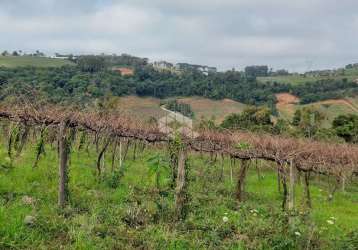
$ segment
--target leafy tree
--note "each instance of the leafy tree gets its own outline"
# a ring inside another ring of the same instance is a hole
[[[305,137],[309,137],[310,138],[314,136],[322,124],[323,121],[325,117],[324,114],[319,111],[318,110],[311,107],[304,107],[304,108],[297,110],[296,111],[293,118],[292,123],[292,125],[297,126],[303,134]]]
[[[337,143],[344,142],[344,139],[343,139],[338,136],[337,135],[335,130],[331,128],[319,128],[316,132],[314,136],[312,137],[316,140],[324,141],[328,142],[332,142]]]
[[[272,114],[269,108],[263,107],[251,107],[246,109],[240,114],[232,114],[228,116],[224,120],[221,125],[223,128],[232,129],[238,129],[259,130],[263,130],[270,131],[272,128],[273,122],[272,124],[271,117]]]
[[[284,134],[288,133],[290,128],[289,123],[289,122],[283,119],[279,118],[274,125],[272,129],[272,133],[275,134]]]
[[[287,84],[271,83],[264,83],[257,81],[255,77],[248,76],[243,72],[234,71],[220,72],[205,75],[197,71],[186,71],[179,73],[167,71],[159,71],[149,64],[145,58],[139,58],[127,55],[102,55],[98,56],[90,55],[71,59],[78,63],[78,67],[46,68],[0,68],[1,81],[0,90],[0,99],[11,98],[15,99],[24,95],[31,99],[60,103],[74,103],[82,105],[91,103],[98,98],[102,99],[108,96],[136,95],[163,98],[182,96],[200,96],[213,99],[229,98],[247,104],[257,106],[264,105],[269,107],[273,115],[277,115],[275,93],[289,92],[299,96],[302,103],[306,103],[329,98],[336,98],[358,94],[358,85],[348,80],[323,80],[318,82],[292,86]],[[135,68],[135,75],[123,77],[116,72],[108,69],[120,65]],[[38,50],[36,55],[42,53]]]
[[[357,143],[358,141],[358,115],[353,114],[349,114],[347,115],[340,115],[334,119],[332,123],[332,127],[335,131],[338,136],[342,138],[347,142]]]
[[[297,126],[299,126],[301,119],[302,113],[301,109],[297,109],[299,110],[296,110],[292,119],[292,125]]]
[[[198,127],[201,130],[214,130],[218,129],[218,127],[215,123],[215,118],[214,116],[209,119],[204,118],[206,117],[201,117]]]
[[[165,105],[166,108],[172,111],[178,112],[188,117],[194,117],[194,113],[190,105],[185,103],[181,103],[176,100],[169,100],[171,101],[167,101],[167,102]]]
[[[249,66],[245,67],[245,74],[250,77],[254,77],[267,76],[269,70],[267,65],[252,65],[254,66]]]
[[[105,62],[104,58],[97,56],[89,55],[87,56],[80,56],[77,60],[78,67],[79,67],[82,72],[87,72],[92,73],[101,71],[105,69]]]
[[[340,80],[331,79],[319,80],[319,81],[296,85],[291,87],[291,92],[295,95],[300,96],[300,103],[305,104],[327,99],[332,99],[343,98],[343,97],[356,95],[358,92],[358,85],[352,81],[348,81],[347,79],[338,79]]]
[[[4,51],[3,51],[1,55],[4,56],[8,56],[9,54],[10,53],[6,50]]]

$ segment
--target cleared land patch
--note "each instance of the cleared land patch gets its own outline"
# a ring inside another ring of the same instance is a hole
[[[191,105],[193,111],[195,115],[194,122],[198,121],[203,117],[208,119],[214,117],[216,122],[219,123],[224,120],[226,116],[232,113],[238,113],[243,111],[247,105],[229,99],[217,100],[211,100],[206,98],[196,97],[187,97],[185,98],[178,98],[178,101],[184,103]],[[142,120],[147,120],[152,117],[159,118],[167,114],[166,112],[160,108],[160,104],[161,100],[157,98],[148,97],[128,96],[118,98],[117,104],[119,109],[126,113],[134,116]]]
[[[39,67],[59,67],[67,65],[73,65],[75,64],[67,60],[42,57],[24,56],[0,56],[0,67],[7,67],[11,68],[18,67],[24,67],[28,66]]]
[[[285,119],[291,120],[293,116],[295,111],[300,108],[307,107],[313,107],[317,109],[324,114],[326,118],[323,125],[326,127],[329,127],[334,118],[342,114],[358,113],[358,99],[353,98],[341,99],[332,99],[313,103],[304,105],[299,105],[299,98],[291,94],[287,93],[281,93],[276,95],[277,101],[278,101],[276,105],[281,117]]]
[[[283,118],[290,119],[293,115],[296,109],[296,107],[299,102],[299,98],[289,93],[279,93],[281,94],[276,94],[277,102],[276,106],[280,114]]]
[[[232,113],[240,113],[248,106],[244,104],[230,99],[216,100],[211,100],[206,98],[196,97],[189,97],[187,98],[180,98],[179,101],[185,103],[190,104],[195,114],[195,119],[199,121],[201,117],[210,118],[214,117],[216,122],[222,122],[226,116]]]
[[[302,84],[310,82],[314,82],[319,80],[323,80],[330,79],[337,80],[346,79],[352,81],[358,79],[358,69],[353,68],[355,69],[347,69],[344,71],[344,75],[321,76],[314,76],[310,75],[296,74],[277,76],[259,77],[257,78],[259,81],[264,83],[269,82],[273,82],[289,84],[295,85]]]
[[[141,120],[147,120],[153,117],[157,119],[165,115],[166,113],[165,111],[160,108],[160,99],[149,97],[127,96],[123,97],[119,97],[117,105],[120,110]]]

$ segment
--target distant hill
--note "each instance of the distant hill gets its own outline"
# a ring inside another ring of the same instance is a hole
[[[358,97],[358,65],[354,64],[345,66],[345,68],[319,71],[311,71],[304,74],[291,74],[286,70],[273,71],[267,72],[267,66],[246,67],[245,72],[232,70],[224,72],[213,72],[206,74],[195,69],[191,70],[186,69],[179,74],[170,71],[160,70],[148,63],[147,59],[139,58],[126,55],[116,56],[88,55],[76,57],[78,67],[48,68],[74,64],[68,60],[31,56],[0,56],[0,100],[10,100],[21,95],[35,101],[65,104],[86,105],[93,103],[97,100],[107,100],[109,95],[115,97],[130,96],[126,98],[118,98],[119,107],[130,111],[141,118],[160,117],[164,114],[159,108],[160,100],[178,97],[179,101],[191,105],[195,115],[194,121],[199,120],[201,116],[208,118],[214,117],[219,124],[227,114],[241,112],[248,105],[265,105],[275,113],[277,108],[282,117],[290,118],[296,109],[305,104],[315,105],[319,103],[319,107],[331,117],[350,111],[358,111],[346,102],[336,102],[341,100]],[[290,96],[282,95],[276,106],[276,98],[281,93],[289,93],[298,97],[295,104],[289,103]],[[270,77],[256,77],[255,69],[264,72],[258,75],[270,75]],[[19,70],[18,66],[33,66]],[[134,95],[153,98],[135,98]],[[125,67],[118,67],[114,65],[130,65]]]
[[[277,109],[281,118],[291,121],[294,113],[298,109],[309,106],[317,109],[325,115],[325,119],[323,123],[323,127],[330,127],[334,118],[341,114],[358,113],[358,98],[349,98],[332,100],[327,100],[304,105],[299,105],[299,98],[287,93],[276,94],[278,100]],[[214,117],[217,124],[219,124],[223,121],[225,117],[232,113],[239,113],[249,106],[247,105],[230,99],[216,100],[200,97],[178,97],[177,100],[183,103],[190,104],[194,114],[194,123],[197,124],[200,120],[203,117],[207,119]],[[152,117],[158,119],[167,113],[160,108],[161,99],[150,97],[126,96],[117,98],[117,107],[128,115],[132,115],[138,119],[144,120],[148,120]]]
[[[194,119],[194,123],[198,122],[203,117],[207,119],[215,118],[215,121],[218,123],[222,122],[226,116],[232,113],[238,113],[244,110],[247,105],[229,99],[217,100],[211,100],[207,98],[199,97],[188,97],[182,98],[178,97],[178,101],[183,103],[190,104],[195,116]],[[127,96],[125,97],[118,97],[117,102],[118,108],[124,112],[137,118],[147,120],[151,117],[155,117],[157,119],[165,115],[167,113],[160,108],[160,104],[161,100],[157,98],[147,97]]]
[[[57,59],[44,57],[24,56],[0,56],[0,67],[8,67],[12,68],[19,67],[31,66],[38,67],[60,67],[66,65],[73,65],[75,64],[67,60],[61,59]]]
[[[358,68],[351,68],[349,69],[345,69],[343,72],[341,68],[340,74],[333,75],[329,75],[325,76],[323,73],[322,75],[316,74],[311,74],[308,72],[304,74],[295,74],[283,75],[273,76],[261,77],[257,77],[258,81],[262,82],[263,83],[269,82],[271,83],[275,82],[279,83],[296,85],[305,83],[310,82],[316,82],[320,80],[331,79],[337,80],[346,79],[350,81],[354,81],[354,80],[358,79]]]
[[[288,120],[292,120],[293,115],[296,110],[305,107],[313,107],[317,109],[325,115],[325,120],[323,123],[323,127],[330,127],[333,119],[339,115],[346,114],[358,114],[358,98],[352,98],[332,99],[316,102],[304,105],[298,105],[299,99],[297,97],[287,93],[282,93],[276,95],[278,102],[276,105],[280,117]]]

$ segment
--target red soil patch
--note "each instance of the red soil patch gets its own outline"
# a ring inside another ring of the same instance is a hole
[[[287,93],[279,93],[281,94],[276,94],[277,101],[278,101],[276,105],[277,108],[280,112],[290,116],[293,115],[293,114],[295,110],[295,104],[298,104],[299,102],[299,98],[291,94]]]
[[[129,68],[121,67],[119,68],[115,68],[114,71],[122,73],[120,74],[124,76],[127,75],[134,75],[134,70]]]
[[[295,104],[299,102],[299,98],[291,94],[287,93],[279,93],[281,94],[276,94],[276,96],[278,103],[279,104],[283,105],[284,104]]]

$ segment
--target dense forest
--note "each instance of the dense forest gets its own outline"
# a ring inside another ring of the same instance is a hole
[[[290,92],[300,97],[302,103],[308,103],[331,98],[353,95],[358,93],[358,85],[345,79],[341,80],[321,80],[316,82],[299,85],[292,85],[276,83],[264,83],[257,81],[256,76],[262,71],[261,67],[250,68],[250,73],[235,71],[218,72],[205,75],[198,71],[184,71],[179,73],[168,71],[158,71],[144,59],[123,55],[118,57],[114,56],[83,56],[75,59],[77,66],[66,66],[58,68],[37,68],[33,67],[13,68],[0,67],[0,100],[11,99],[21,97],[39,102],[45,102],[65,104],[70,103],[80,105],[88,104],[95,100],[110,96],[136,95],[141,96],[151,96],[161,98],[180,96],[200,96],[215,99],[229,98],[246,104],[257,105],[266,105],[274,111],[276,101],[275,93]],[[119,72],[111,70],[115,66],[131,67],[135,70],[135,74],[130,76],[122,76]],[[255,73],[256,68],[259,72]]]

